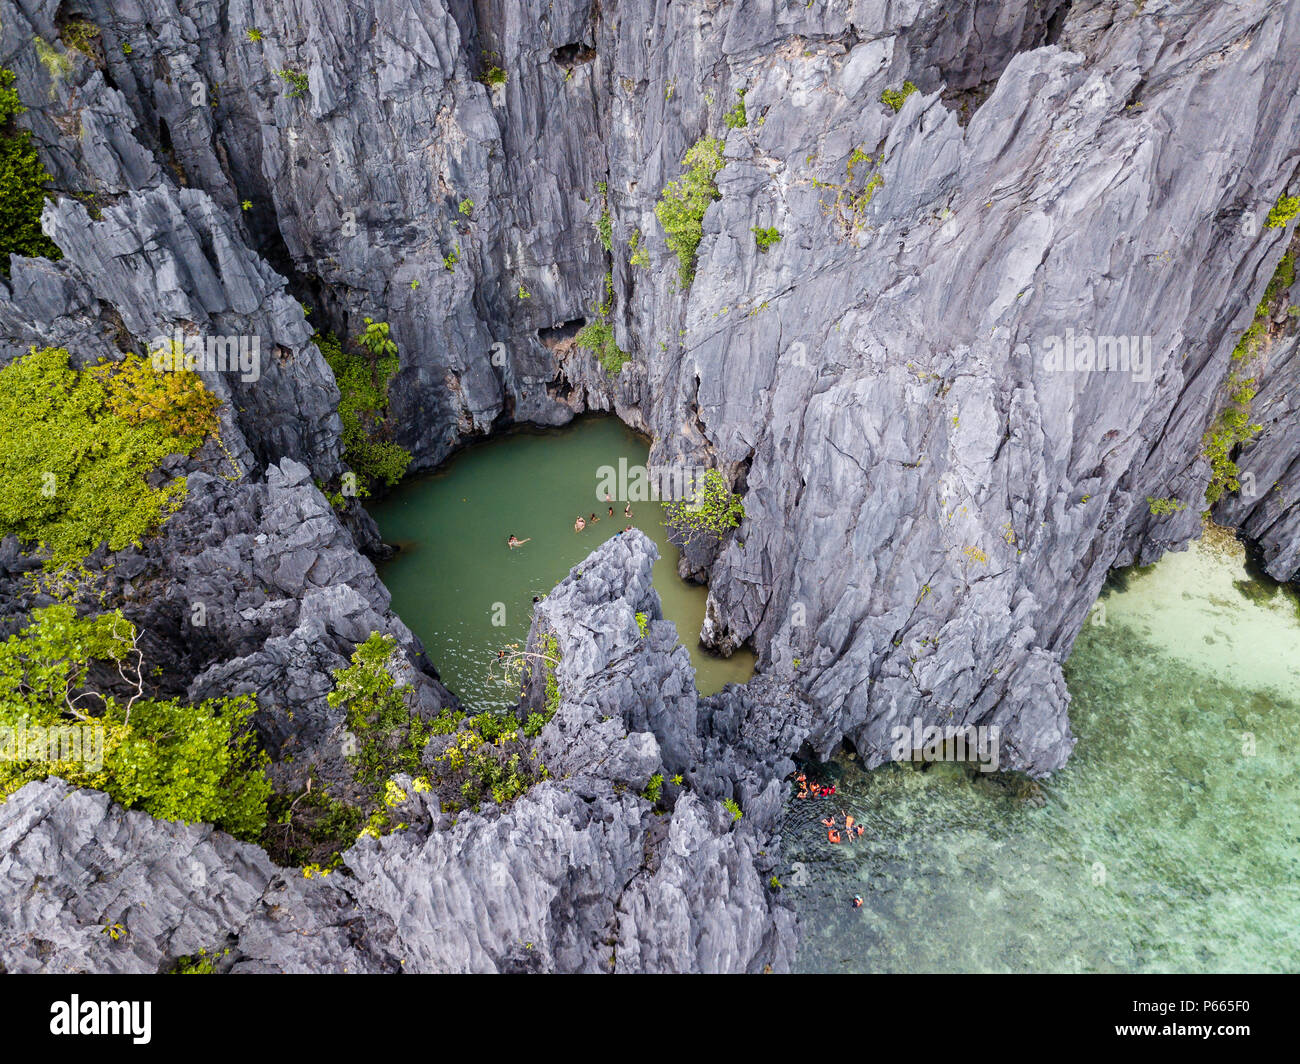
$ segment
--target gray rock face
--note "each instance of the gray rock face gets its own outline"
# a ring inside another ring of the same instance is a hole
[[[349,972],[396,970],[396,962],[368,948],[349,896],[330,878],[310,880],[275,866],[261,850],[205,826],[170,823],[118,808],[101,792],[74,790],[57,778],[26,786],[5,803],[0,824],[0,887],[7,901],[0,914],[0,970],[8,972],[55,972],[135,973],[168,971],[178,959],[204,951],[217,957],[219,970],[250,971]]]
[[[634,608],[661,611],[649,581],[656,548],[638,531],[605,544],[551,594],[538,612],[538,630],[549,630],[560,648],[560,707],[536,746],[552,777],[507,806],[462,814],[453,822],[402,776],[400,817],[414,826],[377,839],[363,837],[344,856],[346,871],[311,880],[274,866],[261,851],[208,828],[170,824],[110,806],[106,795],[70,790],[59,781],[30,784],[3,806],[0,828],[0,889],[25,903],[0,917],[0,964],[7,970],[151,971],[202,948],[229,948],[225,966],[240,970],[407,971],[750,971],[787,969],[794,952],[794,919],[765,882],[774,864],[783,783],[699,721],[690,660],[669,623],[656,620],[644,641],[638,634]],[[655,772],[668,773],[678,763],[689,772],[682,786],[666,783],[661,810],[641,794]],[[807,724],[807,707],[784,721],[796,743]],[[718,799],[735,794],[744,814],[735,821]],[[113,941],[101,928],[121,923],[125,934]],[[788,691],[787,708],[801,705]]]
[[[998,2],[617,4],[556,0],[479,4],[254,0],[237,11],[207,0],[85,1],[104,43],[101,63],[41,64],[32,37],[55,41],[56,0],[0,1],[0,42],[59,190],[94,194],[100,216],[65,197],[45,212],[63,261],[17,261],[0,303],[0,361],[35,343],[64,343],[88,361],[172,328],[262,337],[265,374],[256,382],[206,375],[228,405],[224,438],[248,480],[230,487],[217,454],[200,462],[185,510],[122,590],[151,629],[177,628],[194,594],[235,606],[210,632],[166,644],[171,681],[195,694],[253,688],[277,708],[260,723],[273,750],[301,742],[327,764],[338,722],[322,704],[329,673],[368,626],[397,634],[413,671],[427,664],[353,544],[378,549],[372,524],[354,512],[341,523],[307,481],[339,471],[337,395],[309,328],[355,333],[364,314],[390,321],[404,364],[392,387],[392,417],[418,468],[434,466],[467,439],[513,421],[560,425],[582,410],[609,410],[652,437],[654,462],[719,467],[745,495],[746,522],[717,549],[688,550],[683,571],[711,585],[703,637],[722,651],[751,643],[763,672],[746,689],[700,700],[636,565],[612,560],[561,586],[538,610],[538,631],[565,635],[565,701],[539,746],[584,800],[546,784],[490,825],[512,843],[498,866],[477,822],[365,844],[353,853],[373,909],[421,928],[396,954],[422,966],[620,968],[780,966],[790,943],[778,909],[750,924],[762,861],[746,841],[799,748],[823,755],[848,739],[870,766],[888,758],[892,728],[911,723],[1001,725],[1005,762],[1039,777],[1063,765],[1072,748],[1063,662],[1111,566],[1151,561],[1195,536],[1208,473],[1202,439],[1233,391],[1231,354],[1295,229],[1263,224],[1282,192],[1300,192],[1300,7],[1277,0],[1237,5],[1198,0]],[[1238,456],[1258,490],[1220,501],[1214,517],[1245,532],[1277,579],[1300,570],[1300,437],[1295,410],[1300,357],[1289,317],[1257,365],[1259,439]],[[549,866],[492,935],[467,927],[441,951],[423,935],[469,900],[478,877],[532,868],[524,839],[550,816],[559,850],[602,855],[636,878],[616,891],[585,868],[563,889]],[[726,140],[717,201],[706,212],[694,281],[683,288],[653,207],[689,146],[706,133]],[[613,380],[571,338],[607,293],[610,325],[632,360]],[[630,794],[660,768],[690,781],[660,839]],[[1066,339],[1118,357],[1118,338],[1134,338],[1142,360],[1102,372],[1057,358]],[[448,891],[401,908],[404,858],[445,867]],[[677,879],[709,859],[737,872],[706,895],[676,895]],[[544,908],[599,897],[572,935],[543,919]],[[738,799],[747,815],[730,831],[716,817],[718,798]],[[450,697],[422,675],[421,710]],[[0,553],[10,579],[27,564],[9,542]],[[750,229],[772,226],[782,240],[760,251]],[[747,125],[723,123],[743,88]],[[474,80],[490,63],[508,75],[502,86]],[[594,226],[607,209],[613,238],[607,253]],[[1177,499],[1184,509],[1157,517],[1149,500]],[[651,833],[657,858],[628,864]],[[881,96],[915,84],[896,112]]]

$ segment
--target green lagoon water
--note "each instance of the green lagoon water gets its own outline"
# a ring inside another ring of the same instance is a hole
[[[839,793],[829,802],[791,800],[784,826],[782,880],[800,915],[802,935],[797,962],[804,971],[1300,971],[1300,621],[1294,596],[1249,579],[1238,551],[1224,554],[1196,544],[1144,571],[1129,571],[1125,588],[1104,595],[1104,622],[1086,625],[1067,666],[1077,747],[1069,764],[1026,801],[1033,785],[1015,777],[973,778],[956,765],[935,764],[926,771],[893,765],[866,774],[848,758],[833,763]],[[855,844],[830,845],[819,818],[847,807],[867,829]]]
[[[652,577],[666,618],[674,622],[693,659],[699,691],[712,694],[728,682],[745,682],[753,672],[754,656],[744,649],[723,660],[698,645],[707,591],[676,576],[677,549],[668,543],[659,502],[632,502],[633,517],[623,517],[624,500],[616,500],[613,519],[596,491],[601,466],[644,465],[649,457],[647,443],[614,417],[581,418],[563,429],[512,434],[476,444],[457,454],[436,474],[408,479],[370,509],[386,541],[402,548],[379,572],[393,596],[393,609],[422,640],[444,683],[473,711],[509,706],[518,690],[506,684],[496,663],[498,650],[524,644],[530,624],[533,596],[544,596],[599,544],[631,524],[650,536],[661,552]],[[575,534],[575,517],[595,512],[600,520]],[[510,534],[531,541],[513,551],[506,543]]]

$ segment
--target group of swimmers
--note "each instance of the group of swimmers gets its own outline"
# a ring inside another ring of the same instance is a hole
[[[580,533],[589,525],[597,522],[601,519],[593,512],[588,519],[585,519],[579,514],[574,523],[574,529],[575,533]],[[631,518],[633,514],[630,503],[626,503],[624,510],[624,518]],[[608,506],[608,517],[612,518],[616,514],[612,504]],[[630,531],[632,526],[628,525],[623,531]],[[610,502],[608,495],[605,501]]]
[[[821,822],[827,829],[828,841],[833,844],[839,844],[846,837],[851,841],[861,837],[864,832],[863,826],[855,824],[855,817],[842,810],[841,815],[844,822],[842,834],[839,829],[838,820],[833,816],[823,818]]]
[[[820,798],[824,799],[834,796],[836,792],[834,785],[826,786],[813,781],[809,781],[805,773],[801,772],[794,778],[798,786],[797,798],[801,799]]]
[[[594,524],[601,520],[594,511],[587,519],[579,514],[574,523],[574,532],[579,533],[584,531],[589,524]],[[514,534],[510,534],[507,541],[509,549],[514,549],[521,546],[530,541],[531,537],[520,539]],[[607,516],[612,519],[615,515],[615,510],[611,498],[607,493],[605,501],[609,504],[607,508]],[[630,503],[626,503],[623,512],[624,518],[632,518],[633,514]],[[633,525],[628,525],[621,531],[626,532],[632,530]]]
[[[845,810],[841,810],[840,816],[844,823],[841,831],[839,820],[833,815],[822,818],[821,823],[827,830],[828,841],[832,844],[841,844],[846,838],[850,841],[861,838],[864,833],[864,827],[856,823],[855,818]],[[798,789],[796,796],[801,799],[827,799],[835,796],[836,790],[834,785],[821,784],[813,780],[809,780],[805,772],[800,771],[794,778]],[[863,900],[861,895],[854,895],[850,902],[853,909],[862,908]]]

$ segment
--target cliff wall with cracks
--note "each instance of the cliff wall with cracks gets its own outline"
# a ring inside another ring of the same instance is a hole
[[[1263,224],[1281,194],[1300,191],[1300,10],[1294,4],[1186,0],[958,3],[940,0],[787,2],[394,2],[0,0],[0,62],[12,69],[61,198],[45,214],[63,261],[17,261],[0,307],[6,361],[33,343],[65,343],[86,361],[173,328],[261,335],[266,373],[256,384],[209,374],[253,492],[280,493],[278,506],[251,501],[253,538],[317,514],[336,575],[285,572],[283,616],[273,625],[244,621],[208,653],[173,650],[175,682],[273,688],[297,632],[298,702],[319,705],[330,661],[304,665],[317,628],[298,615],[310,596],[338,655],[358,621],[400,626],[311,483],[339,472],[337,390],[309,335],[314,327],[354,334],[364,314],[391,322],[404,364],[392,387],[392,419],[417,468],[435,466],[467,439],[516,420],[558,425],[584,409],[610,410],[652,437],[655,462],[718,466],[745,491],[746,521],[718,552],[688,557],[687,567],[711,583],[704,638],[721,649],[752,643],[764,677],[706,712],[703,733],[750,737],[747,757],[767,764],[806,744],[823,755],[848,738],[871,765],[887,757],[891,728],[911,722],[1001,725],[1006,763],[1040,776],[1063,765],[1073,745],[1061,666],[1111,566],[1150,561],[1196,536],[1208,476],[1203,438],[1229,400],[1232,356],[1295,227]],[[1281,320],[1256,373],[1264,432],[1238,458],[1262,491],[1221,500],[1214,515],[1250,535],[1273,576],[1294,579],[1300,562],[1300,456],[1294,327]],[[693,283],[683,287],[653,208],[689,146],[706,134],[725,140],[718,199],[706,211]],[[1063,337],[1132,337],[1151,360],[1136,372],[1069,372],[1050,361]],[[566,338],[606,295],[615,338],[633,359],[614,379]],[[79,13],[101,30],[93,58],[62,47],[58,28]],[[791,727],[778,688],[808,707],[805,725]],[[358,513],[347,518],[358,542],[374,547],[374,528]],[[364,605],[322,600],[342,580]],[[781,241],[760,250],[753,227],[776,227]],[[1156,516],[1149,499],[1179,500],[1184,509]],[[744,89],[745,125],[724,122]],[[423,665],[417,640],[404,633],[408,662]],[[608,210],[611,251],[595,228]],[[258,618],[282,608],[249,601]]]

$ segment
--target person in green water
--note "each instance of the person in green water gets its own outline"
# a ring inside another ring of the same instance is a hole
[[[513,549],[522,545],[530,541],[531,537],[520,540],[513,534],[511,534],[508,539],[508,546]]]

